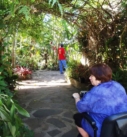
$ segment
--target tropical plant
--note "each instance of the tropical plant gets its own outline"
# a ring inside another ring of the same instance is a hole
[[[85,83],[89,83],[89,73],[88,69],[89,71],[89,66],[87,65],[83,65],[79,62],[76,61],[76,60],[72,60],[68,62],[68,66],[66,70],[66,72],[67,76],[75,79],[81,82],[81,81]]]
[[[6,64],[7,65],[3,64],[0,68],[0,93],[3,93],[8,95],[13,96],[13,95],[15,92],[15,88],[17,84],[17,82],[16,82],[18,77],[14,74],[11,68]]]
[[[19,117],[20,115],[28,117],[30,116],[28,112],[26,110],[19,106],[17,102],[12,99],[13,98],[9,96],[4,94],[0,94],[0,120],[1,118],[0,123],[0,136],[5,137],[23,137],[24,135],[24,133],[27,134],[27,133],[23,132],[21,129],[25,128],[20,117]]]
[[[72,60],[68,62],[66,71],[66,75],[69,77],[76,79],[78,79],[78,76],[76,72],[75,74],[75,70],[78,64],[79,64],[76,60]]]

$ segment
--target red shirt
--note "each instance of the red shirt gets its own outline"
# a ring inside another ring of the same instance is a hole
[[[65,50],[62,46],[61,48],[58,48],[58,56],[59,60],[65,60],[66,59],[65,56]]]

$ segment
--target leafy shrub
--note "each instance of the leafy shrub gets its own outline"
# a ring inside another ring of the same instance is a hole
[[[26,68],[30,68],[32,70],[37,70],[39,66],[38,67],[38,63],[41,59],[40,55],[34,55],[31,57],[28,55],[24,55],[26,54],[22,55],[18,55],[17,60],[18,65],[21,66],[22,66]]]
[[[22,121],[19,116],[20,115],[22,115],[28,117],[30,116],[28,112],[26,110],[19,106],[17,102],[12,99],[13,98],[9,96],[4,94],[0,94],[0,120],[1,118],[0,123],[0,136],[3,137],[24,137],[22,136],[26,137],[26,136],[22,134],[27,134],[26,132],[21,129],[25,129],[24,125],[23,125]]]
[[[49,60],[47,63],[47,69],[52,70],[58,70],[58,64],[56,64],[54,60]]]
[[[68,61],[66,72],[67,76],[75,79],[78,79],[78,77],[77,73],[75,73],[76,68],[78,64],[78,62],[74,60],[73,60],[69,62]]]
[[[127,70],[119,69],[115,69],[114,68],[113,73],[112,79],[116,81],[117,81],[123,85],[127,92]]]
[[[11,92],[15,90],[13,89],[15,88],[17,84],[16,81],[18,77],[14,74],[11,68],[4,65],[3,64],[0,68],[0,93],[4,93],[8,95],[13,95],[14,92]]]
[[[79,81],[82,79],[84,79],[85,84],[86,83],[89,82],[89,74],[88,69],[89,71],[89,66],[87,65],[82,65],[81,63],[74,60],[70,61],[72,62],[68,62],[68,66],[66,72],[67,76],[75,79]]]

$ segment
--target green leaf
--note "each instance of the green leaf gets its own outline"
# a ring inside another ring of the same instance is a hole
[[[49,0],[49,4],[51,4],[52,0]]]
[[[12,17],[16,16],[15,15],[15,4],[12,3],[10,6],[10,12]]]
[[[5,67],[0,67],[0,72],[3,72],[4,68]]]
[[[15,110],[15,105],[13,103],[10,111],[11,116],[14,116]]]
[[[31,2],[35,2],[35,0],[31,0]]]
[[[57,0],[53,0],[52,7],[53,7],[56,2],[59,2]]]
[[[1,106],[0,108],[0,118],[4,121],[11,121],[10,116]]]
[[[18,105],[19,104],[14,104],[18,112],[22,115],[28,117],[30,117],[29,113],[23,108]]]
[[[58,3],[58,5],[61,15],[63,15],[63,10],[61,4]]]
[[[0,80],[1,80],[5,77],[2,76],[0,76]]]
[[[29,7],[25,6],[24,6],[19,10],[19,14],[24,14],[26,19],[28,20],[30,17],[30,11]]]
[[[0,98],[0,106],[4,105],[3,104],[2,100]]]
[[[8,125],[11,133],[13,137],[16,137],[16,127],[9,122],[8,121]]]
[[[0,81],[0,86],[7,86],[7,85],[4,81]]]

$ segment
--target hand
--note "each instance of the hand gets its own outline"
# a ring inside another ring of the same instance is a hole
[[[78,98],[80,99],[80,97],[78,93],[73,93],[72,95],[75,99]]]

